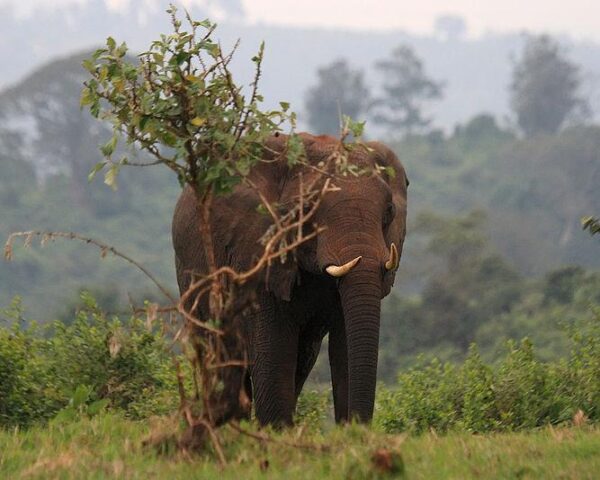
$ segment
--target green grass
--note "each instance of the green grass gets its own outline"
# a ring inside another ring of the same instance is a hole
[[[479,435],[452,433],[439,436],[433,432],[417,436],[381,434],[365,427],[353,426],[326,430],[299,427],[280,433],[270,433],[274,442],[263,442],[238,433],[229,428],[223,428],[224,450],[229,464],[222,470],[211,452],[191,457],[174,451],[160,454],[155,449],[142,446],[143,440],[169,430],[168,422],[160,419],[145,422],[126,420],[118,416],[106,414],[65,424],[53,422],[44,427],[35,427],[28,430],[0,431],[0,478],[145,478],[221,478],[225,479],[280,478],[290,479],[335,478],[379,478],[383,476],[422,479],[507,478],[556,478],[575,479],[596,478],[600,468],[600,430],[589,426],[556,428],[547,427],[526,432]],[[372,457],[378,449],[386,449],[395,459],[395,473],[386,474],[379,470]],[[283,445],[281,441],[330,446],[329,452],[320,452]]]

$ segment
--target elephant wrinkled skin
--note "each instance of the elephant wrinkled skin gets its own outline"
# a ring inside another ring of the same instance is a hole
[[[327,228],[315,238],[304,243],[283,263],[275,261],[261,278],[244,287],[253,291],[255,307],[236,328],[243,340],[249,359],[249,369],[238,368],[224,378],[217,422],[247,416],[249,402],[242,401],[241,390],[254,402],[257,418],[261,424],[291,425],[298,395],[315,362],[323,337],[329,332],[329,351],[336,421],[341,422],[353,418],[366,422],[372,417],[375,396],[381,299],[387,295],[392,287],[406,232],[407,178],[403,167],[393,152],[381,143],[369,142],[366,148],[353,148],[349,154],[349,162],[372,169],[377,165],[394,168],[395,175],[369,174],[336,178],[335,183],[339,190],[325,195],[314,217],[314,223]],[[260,200],[255,190],[239,184],[231,195],[214,198],[211,210],[211,225],[217,266],[229,265],[238,271],[249,269],[263,253],[258,241],[270,224],[272,218],[257,211]],[[286,135],[277,135],[268,139],[265,160],[253,168],[249,177],[272,205],[289,205],[299,193],[299,171],[307,184],[317,172],[305,166],[289,167],[282,153],[286,145]],[[206,273],[207,268],[199,233],[201,217],[197,212],[195,194],[188,186],[178,200],[173,221],[173,238],[179,287],[183,293],[190,284],[191,272]],[[340,141],[332,137],[301,134],[309,163],[315,165],[325,160]],[[207,305],[200,304],[200,318],[207,315]]]

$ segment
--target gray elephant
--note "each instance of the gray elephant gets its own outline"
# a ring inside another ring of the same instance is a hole
[[[261,424],[291,425],[298,396],[315,362],[324,336],[329,333],[329,351],[336,422],[352,419],[368,423],[373,415],[376,381],[381,299],[389,293],[394,281],[405,237],[408,181],[403,167],[393,152],[381,143],[369,142],[366,148],[353,148],[349,154],[349,162],[372,171],[379,166],[394,174],[378,173],[336,178],[335,183],[339,190],[325,195],[313,218],[315,223],[326,229],[302,245],[284,263],[274,262],[263,276],[245,288],[253,290],[257,307],[236,327],[249,357],[249,368],[230,368],[220,395],[216,423],[247,416],[249,402],[241,401],[240,391],[254,402],[256,415]],[[259,241],[272,219],[256,210],[261,201],[255,189],[239,184],[231,195],[215,198],[210,217],[217,266],[228,265],[239,271],[249,269],[263,252]],[[253,168],[250,179],[271,204],[288,205],[298,194],[299,172],[306,183],[317,173],[306,165],[290,167],[285,159],[286,135],[276,135],[266,141],[265,160]],[[197,213],[197,202],[192,188],[186,188],[178,201],[173,218],[173,237],[178,281],[181,293],[188,289],[192,272],[205,273],[207,268],[199,233],[201,218]],[[317,166],[339,146],[339,140],[332,137],[301,134],[309,164]],[[200,316],[207,315],[207,305],[200,304]]]

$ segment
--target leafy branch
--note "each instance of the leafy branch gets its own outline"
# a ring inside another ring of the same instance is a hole
[[[133,265],[152,281],[168,300],[174,303],[176,302],[175,298],[156,278],[149,270],[129,256],[121,252],[114,247],[100,241],[72,232],[32,231],[14,232],[9,235],[4,247],[4,255],[6,260],[12,260],[13,256],[13,247],[15,239],[20,238],[24,238],[24,245],[26,248],[30,246],[34,237],[41,237],[40,243],[43,246],[57,238],[62,238],[72,240],[76,240],[93,245],[99,248],[101,252],[101,257],[105,258],[109,253],[124,260]]]
[[[81,105],[89,108],[93,116],[109,122],[113,127],[113,136],[101,149],[106,158],[93,169],[93,175],[104,169],[106,183],[115,187],[118,171],[122,166],[131,164],[126,156],[115,162],[113,158],[121,138],[155,158],[151,164],[163,164],[175,172],[181,184],[188,184],[201,193],[212,191],[218,194],[229,192],[263,156],[265,139],[287,123],[293,128],[296,118],[294,113],[288,113],[289,104],[281,102],[282,110],[262,111],[259,106],[263,99],[258,90],[264,53],[264,43],[252,60],[255,65],[255,74],[249,99],[242,92],[242,88],[234,83],[229,67],[236,47],[226,55],[220,45],[211,38],[217,26],[208,20],[195,21],[186,15],[188,29],[184,30],[175,6],[168,8],[174,32],[153,42],[148,50],[138,55],[137,62],[130,61],[127,56],[128,48],[125,43],[118,45],[114,39],[108,37],[106,47],[96,51],[83,65],[91,76],[82,92]],[[303,152],[299,152],[295,157],[291,156],[288,161],[297,161]]]

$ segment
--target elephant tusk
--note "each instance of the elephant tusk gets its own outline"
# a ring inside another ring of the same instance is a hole
[[[327,273],[334,277],[343,277],[358,264],[362,257],[363,256],[359,256],[354,259],[341,266],[331,265],[326,268]]]
[[[397,268],[399,264],[399,258],[397,249],[394,243],[392,242],[390,250],[390,256],[389,260],[385,263],[385,268],[389,271],[397,269]]]

